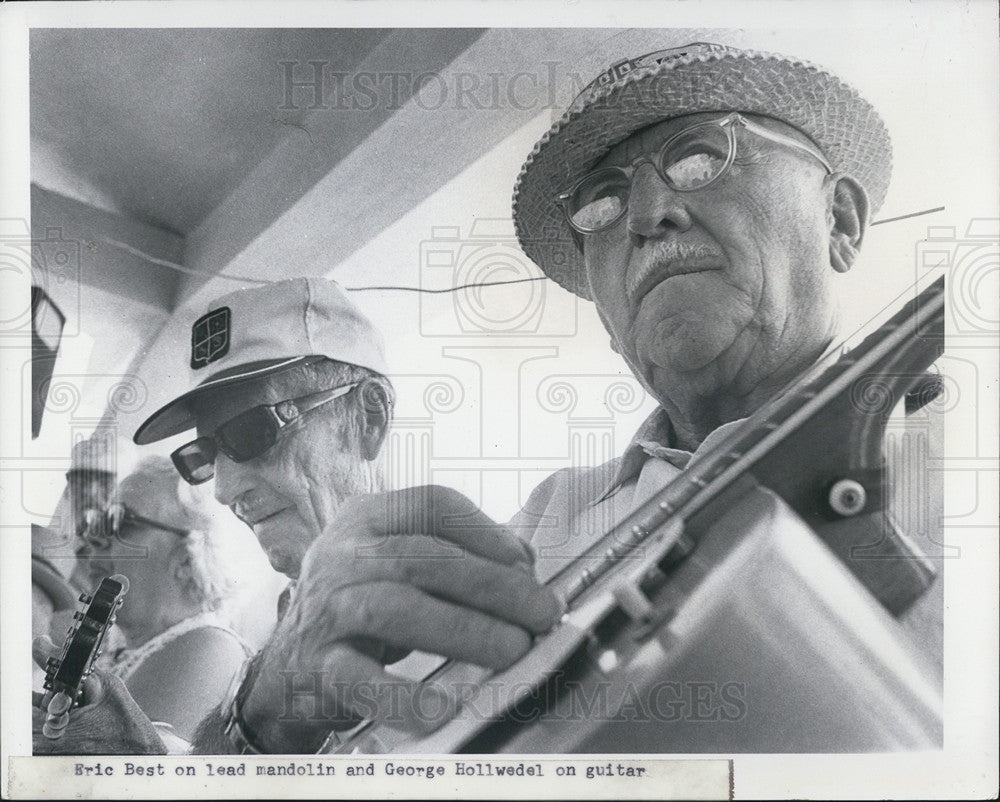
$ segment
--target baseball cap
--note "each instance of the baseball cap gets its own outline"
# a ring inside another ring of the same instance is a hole
[[[190,403],[210,391],[242,382],[262,378],[319,356],[369,369],[384,376],[387,372],[383,339],[380,333],[348,298],[337,282],[320,278],[296,278],[258,287],[235,291],[209,302],[207,312],[192,323],[186,391],[150,416],[136,431],[133,441],[141,446],[195,427]]]

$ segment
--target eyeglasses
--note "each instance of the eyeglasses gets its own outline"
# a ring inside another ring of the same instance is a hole
[[[255,406],[220,425],[212,435],[200,437],[178,448],[171,454],[171,458],[182,477],[192,485],[204,483],[214,476],[216,455],[221,452],[234,462],[242,463],[262,455],[275,445],[282,429],[306,413],[350,392],[358,385],[354,383],[267,405]]]
[[[568,191],[557,196],[556,201],[563,209],[569,224],[575,231],[585,234],[601,231],[615,225],[626,213],[635,167],[644,162],[651,162],[662,180],[674,191],[687,192],[704,189],[722,177],[733,163],[737,152],[735,128],[739,126],[764,139],[796,149],[817,159],[829,173],[833,173],[830,164],[818,149],[763,127],[735,112],[720,119],[700,122],[683,129],[666,141],[660,149],[655,160],[643,155],[634,160],[630,168],[606,167],[587,174]]]
[[[169,532],[182,537],[187,537],[190,531],[172,526],[140,515],[122,502],[114,502],[102,510],[90,509],[85,512],[85,524],[81,535],[89,546],[98,549],[108,548],[113,538],[117,537],[125,527],[132,525],[141,525]]]

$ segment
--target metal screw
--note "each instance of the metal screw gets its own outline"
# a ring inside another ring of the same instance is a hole
[[[829,496],[829,506],[838,514],[847,517],[853,516],[862,511],[866,503],[867,497],[864,487],[857,481],[850,479],[843,479],[838,481],[832,486]]]

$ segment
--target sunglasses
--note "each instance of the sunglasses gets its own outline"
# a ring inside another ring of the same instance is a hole
[[[685,128],[664,142],[655,159],[640,155],[629,168],[607,167],[588,173],[568,191],[560,194],[555,201],[562,207],[569,225],[578,233],[589,234],[604,230],[616,224],[626,214],[635,168],[644,161],[652,163],[660,178],[674,191],[687,192],[703,189],[720,179],[734,162],[737,151],[736,128],[741,127],[761,138],[801,151],[817,159],[829,173],[833,173],[830,164],[819,150],[756,124],[736,112],[719,119],[697,123]]]
[[[234,462],[242,463],[263,455],[275,445],[283,429],[306,413],[349,393],[358,385],[354,383],[267,405],[258,405],[221,424],[212,435],[200,437],[178,448],[171,454],[171,458],[181,476],[191,485],[201,484],[214,477],[216,456],[220,452]]]
[[[81,536],[92,548],[105,549],[127,526],[144,526],[169,532],[186,538],[190,531],[142,516],[123,503],[116,502],[109,505],[103,510],[90,509],[85,512],[85,524]]]

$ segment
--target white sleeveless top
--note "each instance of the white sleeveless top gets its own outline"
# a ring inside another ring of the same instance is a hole
[[[239,634],[228,625],[224,617],[216,611],[206,611],[183,620],[169,627],[143,644],[133,649],[120,649],[114,656],[109,671],[126,682],[147,659],[181,636],[191,631],[205,627],[217,628],[229,633],[235,637],[249,657],[250,651]]]

